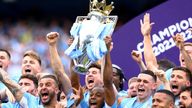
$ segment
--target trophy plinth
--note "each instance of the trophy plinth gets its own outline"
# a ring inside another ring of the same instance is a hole
[[[106,1],[104,0],[100,2],[96,0],[91,0],[90,3],[90,11],[87,16],[77,16],[76,20],[71,29],[70,32],[74,39],[72,45],[64,52],[73,59],[75,65],[74,67],[74,71],[81,74],[86,74],[87,70],[88,67],[93,63],[97,61],[103,57],[106,54],[107,50],[105,43],[103,39],[107,36],[111,36],[117,22],[118,17],[116,16],[109,16],[110,13],[113,9],[113,3],[109,4],[111,5],[106,5]]]

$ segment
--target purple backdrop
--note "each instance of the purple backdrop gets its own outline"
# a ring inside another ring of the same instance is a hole
[[[151,35],[152,35],[153,47],[155,53],[158,59],[165,58],[167,58],[172,61],[177,65],[179,65],[178,57],[179,51],[175,46],[175,45],[171,36],[179,32],[183,34],[186,41],[192,42],[192,35],[190,32],[186,31],[188,28],[192,27],[192,11],[191,13],[192,7],[192,1],[190,0],[170,0],[146,12],[151,14],[151,22],[155,22],[155,26],[154,24],[153,27]],[[139,71],[138,65],[135,63],[131,57],[131,52],[132,50],[136,50],[143,51],[143,44],[142,42],[143,38],[140,31],[140,21],[143,17],[144,13],[143,13],[126,24],[122,27],[115,31],[113,35],[114,49],[113,49],[111,54],[112,58],[112,62],[118,65],[122,68],[128,79],[131,77],[136,76],[138,75]],[[125,89],[127,88],[127,84],[126,82]]]

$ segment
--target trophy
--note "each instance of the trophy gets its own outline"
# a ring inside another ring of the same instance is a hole
[[[110,12],[114,9],[113,2],[112,1],[110,5],[106,5],[106,0],[101,0],[103,1],[98,2],[98,0],[90,0],[89,12],[87,16],[77,16],[76,20],[72,27],[70,31],[70,33],[74,39],[73,43],[71,45],[65,52],[66,55],[73,59],[75,65],[74,67],[74,71],[81,74],[86,74],[87,70],[88,67],[93,63],[97,61],[103,57],[106,54],[107,50],[106,43],[105,45],[104,38],[107,36],[111,36],[114,30],[118,17],[116,16],[109,16]]]

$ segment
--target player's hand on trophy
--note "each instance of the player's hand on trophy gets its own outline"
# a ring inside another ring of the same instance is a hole
[[[143,21],[141,18],[140,22],[141,28],[141,32],[143,36],[149,36],[151,32],[152,26],[154,23],[151,23],[150,20],[150,14],[148,13],[147,12],[144,16]]]
[[[141,52],[134,50],[132,50],[131,55],[133,59],[134,60],[138,63],[142,62],[142,56]]]
[[[48,33],[46,37],[47,41],[49,44],[50,45],[55,45],[59,37],[59,33],[55,32],[52,32]]]
[[[108,50],[111,51],[113,49],[113,45],[111,36],[106,36],[104,39],[105,42]]]
[[[173,35],[173,39],[176,45],[180,50],[184,48],[184,47],[183,43],[184,45],[184,40],[182,35],[178,33],[174,36]]]

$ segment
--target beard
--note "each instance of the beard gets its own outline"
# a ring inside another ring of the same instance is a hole
[[[184,104],[180,102],[179,104],[179,108],[192,108],[192,102],[191,104],[187,106]]]
[[[46,100],[42,100],[42,95],[40,95],[40,99],[43,105],[50,105],[52,100],[55,96],[56,95],[55,92],[49,92],[48,97]]]

